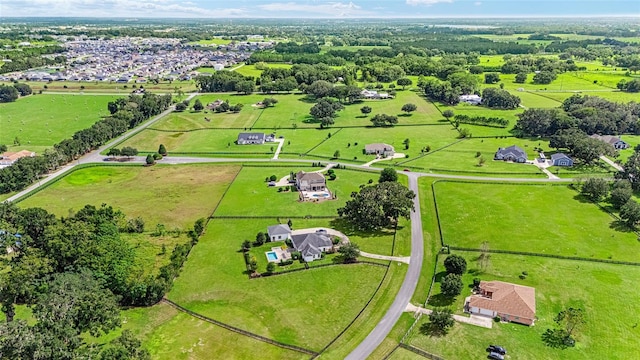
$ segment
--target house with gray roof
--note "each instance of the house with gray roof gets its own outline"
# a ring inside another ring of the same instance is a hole
[[[322,258],[322,253],[332,249],[333,244],[329,236],[322,233],[316,232],[314,233],[309,233],[305,234],[293,235],[291,239],[294,249],[298,251],[306,262],[310,262]]]
[[[238,136],[236,143],[239,145],[256,144],[264,144],[265,142],[266,135],[263,133],[240,133]]]
[[[622,140],[618,137],[613,136],[609,135],[602,135],[594,134],[590,136],[590,137],[604,142],[612,146],[613,146],[614,149],[618,150],[622,150],[626,149],[630,147],[630,145]]]
[[[322,174],[313,172],[307,173],[303,171],[299,171],[296,175],[296,185],[299,191],[322,191],[326,189],[326,179]]]
[[[572,158],[563,153],[558,153],[551,155],[551,162],[553,166],[573,166],[574,163]]]
[[[269,239],[269,241],[283,241],[291,239],[291,228],[286,224],[279,224],[277,225],[269,226],[267,231]]]
[[[393,146],[388,144],[382,143],[372,143],[374,144],[369,144],[365,145],[365,154],[370,154],[381,155],[385,157],[392,156],[396,153]]]
[[[527,155],[525,151],[521,148],[515,145],[505,148],[499,148],[497,152],[496,152],[494,156],[494,160],[512,161],[518,163],[525,163],[527,160]]]

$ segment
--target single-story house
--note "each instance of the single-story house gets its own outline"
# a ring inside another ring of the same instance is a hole
[[[318,173],[308,173],[301,171],[296,174],[296,185],[299,191],[322,191],[326,189],[326,179],[322,174]]]
[[[236,143],[239,145],[254,144],[264,144],[266,140],[265,141],[266,135],[263,133],[240,133],[238,136]]]
[[[621,150],[626,149],[630,147],[630,145],[622,140],[618,137],[613,136],[609,135],[602,135],[594,134],[589,137],[605,142],[613,146],[615,148],[613,149]]]
[[[494,160],[498,160],[509,161],[520,163],[525,163],[527,160],[527,155],[525,151],[521,148],[515,145],[505,148],[499,148],[497,152],[496,152],[494,156]]]
[[[459,101],[473,105],[479,105],[482,103],[482,99],[479,95],[473,94],[469,94],[471,95],[460,95],[459,97]]]
[[[223,103],[224,103],[224,101],[220,99],[218,99],[213,102],[207,104],[206,108],[210,110],[214,110]]]
[[[573,166],[574,162],[573,161],[570,157],[563,153],[556,153],[551,156],[551,162],[553,166]]]
[[[366,99],[387,99],[391,97],[388,93],[380,93],[374,90],[369,90],[365,89],[361,91],[361,96]]]
[[[213,65],[214,70],[218,71],[223,70],[224,70],[224,64],[218,63],[217,63]]]
[[[291,239],[291,230],[288,224],[279,224],[277,225],[269,226],[267,231],[269,239],[269,241],[282,241],[286,240]]]
[[[382,143],[375,143],[371,144],[365,145],[365,153],[368,154],[382,155],[386,157],[391,156],[393,156],[395,153],[394,147],[388,144]]]
[[[502,321],[514,322],[527,325],[533,325],[535,320],[536,311],[535,288],[508,283],[500,281],[481,281],[479,287],[479,293],[468,297],[465,302],[465,312],[493,317],[500,317]]]
[[[3,155],[0,155],[0,167],[10,166],[11,165],[16,161],[21,158],[26,157],[33,157],[37,154],[34,152],[27,150],[22,150],[18,152],[6,152],[1,154]]]
[[[294,249],[298,251],[306,262],[310,262],[322,258],[322,253],[331,249],[333,245],[331,239],[325,234],[315,232],[317,233],[312,233],[293,235],[291,241]]]

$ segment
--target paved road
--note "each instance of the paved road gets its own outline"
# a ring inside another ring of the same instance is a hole
[[[620,165],[616,163],[607,157],[603,155],[602,154],[599,158],[604,161],[608,164],[613,167],[619,171],[624,171],[623,167]]]
[[[409,183],[409,188],[417,194],[414,200],[414,211],[411,212],[411,253],[409,267],[407,273],[400,289],[393,303],[381,320],[360,345],[345,358],[351,360],[355,360],[366,359],[382,342],[393,328],[409,302],[417,286],[422,266],[424,255],[424,248],[419,196],[418,185],[418,181],[419,175],[412,173],[408,173]]]

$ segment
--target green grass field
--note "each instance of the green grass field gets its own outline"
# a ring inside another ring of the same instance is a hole
[[[53,92],[85,93],[99,93],[127,95],[131,93],[132,89],[142,86],[149,91],[159,93],[173,93],[179,91],[188,92],[196,90],[195,81],[163,81],[158,84],[146,83],[130,83],[124,84],[120,83],[100,82],[74,82],[70,81],[58,82],[33,82],[29,81],[25,82],[32,88],[35,93],[42,90],[45,95],[49,91]]]
[[[116,96],[49,95],[34,95],[16,100],[16,102],[0,104],[0,144],[5,144],[9,146],[9,151],[27,149],[40,153],[62,140],[70,137],[77,131],[87,128],[108,114],[107,103],[116,99]],[[20,141],[20,146],[13,146],[14,140],[17,136]]]
[[[608,214],[591,203],[581,199],[577,192],[565,186],[479,184],[444,181],[435,185],[440,221],[445,244],[456,246],[478,248],[486,241],[492,249],[532,252],[538,253],[601,259],[609,259],[640,262],[638,251],[640,247],[635,234],[616,221]]]
[[[115,167],[94,167],[77,170],[45,189],[21,202],[20,207],[41,207],[59,216],[65,216],[71,211],[77,211],[87,204],[98,206],[105,203],[123,211],[130,218],[141,216],[145,221],[147,230],[153,230],[158,223],[164,224],[168,230],[178,227],[184,229],[190,228],[198,218],[210,215],[220,197],[240,168],[235,166],[198,165],[178,166],[165,166],[159,165],[152,167]]]
[[[640,303],[628,300],[635,298],[636,290],[634,284],[640,273],[638,267],[498,254],[492,254],[489,267],[484,271],[479,270],[475,261],[477,254],[460,252],[467,260],[469,272],[463,276],[463,293],[450,305],[455,312],[461,311],[465,296],[471,294],[469,286],[475,276],[483,280],[499,280],[534,287],[536,291],[536,324],[532,327],[509,323],[493,323],[492,330],[465,324],[456,323],[448,335],[441,337],[426,336],[419,333],[419,325],[428,321],[426,315],[415,328],[409,340],[409,344],[449,359],[465,359],[486,357],[485,347],[489,344],[498,344],[506,347],[511,358],[520,359],[565,359],[606,358],[629,359],[640,351],[640,343],[636,341],[640,331],[636,326],[637,320],[634,314],[640,310]],[[576,333],[576,347],[563,350],[555,349],[545,346],[541,339],[542,332],[555,326],[553,319],[558,312],[570,306],[584,308],[586,315],[586,325]],[[448,303],[436,295],[433,301],[441,305]],[[529,273],[525,280],[518,278],[522,271]],[[439,283],[434,287],[439,291]],[[439,270],[444,270],[441,264]]]
[[[253,219],[255,220],[214,220],[209,224],[206,233],[192,252],[168,298],[191,310],[252,332],[283,342],[320,350],[348,324],[362,308],[375,291],[385,272],[385,268],[371,265],[334,266],[251,280],[247,278],[244,261],[238,252],[241,242],[248,238],[253,239],[258,231],[262,231],[274,221]],[[317,226],[323,222],[295,220],[294,228]]]
[[[238,67],[235,71],[245,76],[253,77],[258,78],[262,75],[262,70],[257,69],[254,65],[243,65],[245,66]],[[279,63],[268,63],[266,67],[273,68],[281,68],[288,69],[293,66],[289,64]]]

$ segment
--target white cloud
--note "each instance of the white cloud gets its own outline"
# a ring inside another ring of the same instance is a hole
[[[451,3],[455,0],[406,0],[406,4],[415,6],[418,5],[425,5],[430,6],[437,3]]]
[[[363,15],[367,13],[358,5],[357,5],[352,2],[347,3],[339,2],[330,2],[318,4],[302,4],[295,2],[288,2],[284,3],[280,2],[278,3],[274,3],[259,5],[258,8],[265,11],[282,12],[280,13],[289,12],[296,12],[309,13],[319,15],[346,16]]]
[[[190,18],[201,17],[219,17],[242,16],[246,14],[245,9],[235,8],[207,9],[196,6],[193,2],[176,0],[46,0],[0,0],[0,13],[6,16],[22,16],[27,17],[40,16],[89,17],[186,17]]]
[[[474,5],[477,6],[481,6],[482,4],[482,2],[478,1],[474,2]]]

